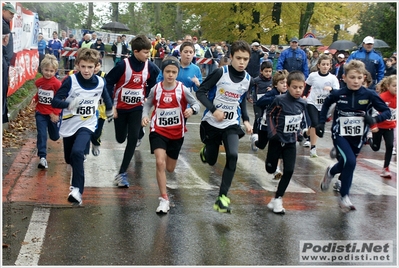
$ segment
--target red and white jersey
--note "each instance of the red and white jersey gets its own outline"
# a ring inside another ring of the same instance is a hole
[[[165,90],[162,86],[162,82],[160,82],[155,85],[153,101],[152,101],[154,108],[151,116],[151,120],[150,131],[155,132],[161,135],[170,139],[178,139],[182,138],[187,130],[185,124],[184,116],[183,113],[187,106],[187,100],[184,91],[184,86],[181,82],[177,82],[177,86],[171,90]]]
[[[148,59],[145,63],[143,70],[139,72],[135,72],[132,68],[128,59],[129,58],[124,59],[125,63],[125,69],[124,73],[116,84],[113,99],[117,109],[131,109],[142,105],[145,97],[145,91],[146,81],[149,79],[150,73],[149,74]]]

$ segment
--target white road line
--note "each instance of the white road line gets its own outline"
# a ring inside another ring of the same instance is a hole
[[[351,194],[363,194],[382,195],[397,196],[397,189],[385,183],[378,173],[374,173],[367,169],[362,168],[357,164],[354,174],[352,184],[350,191]],[[323,168],[327,167],[332,163],[336,163],[336,161],[329,158],[323,157],[313,158],[312,160],[314,164]],[[376,160],[368,159],[367,161],[376,165],[382,165],[382,160]],[[338,175],[336,175],[332,183],[333,183],[338,179]],[[307,156],[299,156],[297,157],[310,158]],[[361,158],[357,160],[360,161],[367,159]]]
[[[242,169],[247,173],[249,177],[256,181],[264,190],[275,192],[277,189],[278,181],[273,180],[273,175],[266,172],[264,166],[265,166],[264,162],[255,155],[251,154],[239,153],[238,166]],[[311,193],[316,193],[310,188],[305,186],[298,183],[294,180],[291,180],[286,192]]]
[[[183,188],[190,188],[188,189],[194,188],[206,190],[210,190],[220,188],[215,185],[211,185],[203,180],[191,166],[184,155],[180,154],[177,163],[175,170],[176,176],[176,182],[172,181],[167,181],[167,187],[172,189]]]
[[[43,243],[50,213],[50,208],[34,208],[28,229],[26,234],[18,256],[16,260],[15,265],[20,266],[37,266],[40,258],[41,250]]]

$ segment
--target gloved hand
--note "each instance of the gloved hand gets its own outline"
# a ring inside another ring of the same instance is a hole
[[[325,124],[318,124],[315,128],[316,135],[321,138],[322,138],[324,134]]]
[[[365,124],[370,125],[368,126],[375,125],[377,123],[376,118],[372,116],[368,115],[366,115],[365,114],[364,119]]]
[[[81,98],[75,98],[69,103],[68,108],[68,110],[75,110],[79,105],[82,100]]]
[[[113,110],[113,109],[109,110],[106,111],[107,121],[110,122],[112,121],[114,117]]]

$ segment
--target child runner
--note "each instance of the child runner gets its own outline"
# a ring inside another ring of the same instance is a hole
[[[269,61],[263,61],[260,67],[261,71],[258,77],[254,78],[254,86],[251,90],[251,96],[248,97],[249,102],[253,104],[254,115],[255,117],[253,125],[253,133],[250,137],[252,151],[258,151],[258,147],[255,144],[259,137],[258,134],[259,120],[262,116],[262,110],[256,103],[263,95],[272,89],[272,63]]]
[[[380,83],[380,97],[387,105],[391,111],[391,118],[377,124],[378,130],[377,132],[372,132],[373,137],[370,143],[370,145],[373,151],[378,151],[380,148],[382,137],[384,138],[386,150],[385,149],[384,164],[383,169],[380,176],[386,178],[391,178],[391,173],[389,169],[390,162],[392,157],[392,153],[394,144],[394,131],[396,127],[396,115],[397,99],[396,95],[397,91],[397,75],[392,75],[384,78]]]
[[[319,57],[317,65],[318,72],[314,72],[310,73],[306,81],[306,86],[303,94],[307,97],[308,106],[307,104],[307,111],[310,118],[311,124],[309,130],[304,128],[303,133],[304,138],[310,137],[311,146],[310,149],[310,157],[314,158],[318,156],[316,150],[317,136],[315,132],[315,128],[318,124],[319,114],[324,100],[329,94],[332,89],[339,89],[340,85],[338,80],[336,76],[330,73],[331,67],[331,60],[329,56],[324,54]]]
[[[267,108],[267,120],[269,136],[269,144],[266,161],[266,171],[271,174],[276,171],[280,156],[283,161],[283,168],[284,172],[279,182],[275,197],[268,203],[267,207],[277,214],[284,214],[285,210],[282,203],[282,198],[288,186],[294,171],[296,156],[296,150],[297,134],[300,129],[307,103],[302,97],[303,92],[305,85],[305,77],[303,73],[299,71],[293,71],[288,74],[287,80],[288,92],[284,94],[275,97],[274,102]]]
[[[114,111],[114,126],[116,139],[118,143],[123,143],[127,138],[127,143],[125,149],[123,159],[118,173],[115,178],[115,184],[121,188],[129,188],[129,183],[127,177],[127,170],[135,151],[139,137],[139,133],[142,127],[141,122],[144,99],[148,95],[149,91],[156,83],[156,79],[160,70],[154,63],[148,60],[150,56],[151,42],[145,35],[137,35],[131,42],[132,56],[121,61],[106,75],[107,89],[109,94],[113,99],[113,104],[116,108]]]
[[[105,88],[105,83],[104,79],[99,77],[94,74],[95,67],[100,59],[98,50],[84,48],[78,51],[75,63],[77,65],[79,72],[71,75],[64,81],[61,87],[57,92],[52,102],[53,107],[63,109],[62,119],[60,129],[60,134],[63,138],[64,156],[66,163],[72,165],[72,175],[70,191],[68,198],[69,202],[80,205],[82,202],[82,195],[84,191],[85,176],[84,173],[84,151],[87,144],[90,140],[91,136],[95,129],[97,124],[97,119],[96,112],[100,98],[102,97],[105,103],[107,111],[106,110],[107,117],[112,118],[113,113],[111,100]]]
[[[364,63],[358,60],[353,60],[344,65],[344,72],[343,79],[347,85],[339,90],[332,90],[330,94],[325,100],[320,113],[319,123],[316,127],[316,133],[319,137],[323,137],[328,110],[333,103],[336,103],[333,118],[331,130],[333,143],[340,155],[338,162],[327,167],[325,174],[321,182],[321,191],[327,191],[334,176],[339,173],[341,182],[340,192],[339,205],[344,212],[356,209],[349,199],[349,193],[356,164],[356,159],[364,143],[369,127],[385,120],[391,117],[391,113],[388,107],[374,90],[370,90],[362,86],[364,79],[365,67]],[[380,114],[373,117],[369,114],[374,107]]]
[[[104,102],[102,98],[101,98],[98,105],[98,116],[97,127],[91,137],[92,149],[91,151],[94,156],[98,156],[100,154],[101,136],[103,128],[105,121],[107,118],[106,111],[106,107]],[[100,77],[104,78],[107,74],[103,71],[101,71],[101,56],[99,62],[95,68],[94,73],[95,74]],[[88,143],[88,147],[90,147],[90,143]]]
[[[198,113],[200,107],[195,98],[190,92],[190,89],[184,86],[183,83],[176,80],[180,67],[179,60],[175,57],[171,56],[164,59],[161,63],[161,68],[163,75],[163,81],[158,83],[152,88],[144,105],[142,119],[142,126],[146,127],[151,121],[149,138],[150,141],[151,153],[155,154],[156,162],[156,176],[160,193],[159,199],[160,203],[156,210],[157,213],[168,213],[170,206],[166,186],[166,174],[165,169],[169,172],[173,172],[176,166],[178,157],[184,140],[184,134],[187,130],[184,119]],[[148,116],[153,106],[154,108],[150,120]],[[190,104],[190,108],[187,108],[187,104]]]
[[[38,89],[38,91],[31,101],[31,106],[35,106],[35,115],[37,130],[37,153],[40,159],[38,166],[38,168],[47,169],[48,165],[46,158],[47,154],[47,132],[51,140],[55,141],[59,139],[59,125],[61,109],[53,108],[51,105],[52,99],[62,84],[55,76],[59,66],[58,60],[54,55],[46,54],[40,65],[42,75],[44,76],[35,81],[35,85]]]
[[[200,152],[201,161],[212,166],[216,163],[219,151],[219,146],[223,143],[226,153],[226,164],[222,175],[222,179],[218,197],[213,207],[217,212],[230,213],[230,199],[226,196],[231,185],[237,165],[239,139],[245,135],[240,125],[240,119],[242,119],[248,134],[252,134],[252,129],[247,112],[246,103],[246,94],[253,84],[253,79],[245,70],[249,60],[251,52],[250,46],[244,41],[236,41],[231,46],[231,65],[227,65],[217,69],[207,76],[203,83],[200,86],[196,94],[198,100],[206,107],[200,127],[200,133],[201,139],[204,145]]]
[[[195,55],[195,48],[193,42],[183,42],[180,47],[180,69],[176,80],[182,82],[185,87],[189,88],[191,92],[197,92],[198,88],[202,82],[202,76],[200,68],[196,64],[192,63],[193,58]],[[164,77],[162,72],[160,72],[157,78],[157,82],[163,81]]]
[[[259,148],[263,150],[266,146],[268,142],[268,134],[266,118],[267,109],[274,100],[276,96],[287,93],[287,83],[288,71],[284,70],[280,70],[275,73],[272,80],[273,81],[272,85],[273,89],[267,92],[256,102],[256,106],[261,110],[261,116],[260,121],[258,125],[259,129],[258,131],[259,139],[256,139],[251,146]],[[281,179],[282,173],[280,168],[281,162],[281,158],[279,158],[276,171],[273,174],[275,180]],[[266,160],[265,163],[266,166]]]

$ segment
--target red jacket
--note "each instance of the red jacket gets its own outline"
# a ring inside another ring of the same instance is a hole
[[[386,91],[380,94],[381,99],[385,102],[390,109],[391,111],[391,118],[377,124],[378,128],[385,129],[391,129],[396,127],[396,112],[397,102],[397,98],[396,94],[394,95],[390,92],[388,91]]]

